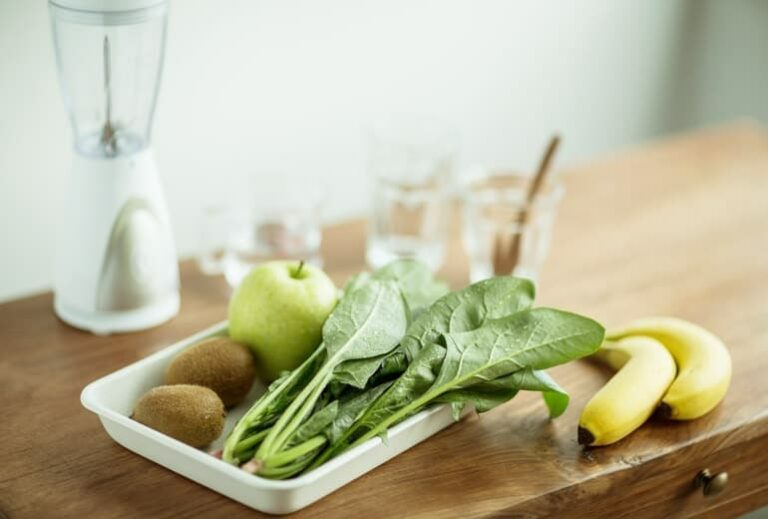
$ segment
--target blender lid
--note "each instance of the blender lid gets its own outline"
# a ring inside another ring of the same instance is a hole
[[[50,0],[50,3],[58,7],[82,11],[110,13],[138,10],[156,6],[166,4],[168,0]]]

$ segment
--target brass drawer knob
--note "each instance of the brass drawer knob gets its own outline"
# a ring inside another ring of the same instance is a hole
[[[694,481],[695,488],[701,488],[704,496],[709,497],[720,494],[725,488],[728,482],[728,476],[727,472],[720,472],[714,475],[710,473],[709,469],[704,469],[698,473]]]

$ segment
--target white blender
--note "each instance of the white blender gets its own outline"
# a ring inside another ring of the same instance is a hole
[[[167,14],[167,0],[49,0],[56,56],[63,94],[74,133],[74,159],[58,223],[54,308],[57,315],[70,325],[97,333],[129,332],[148,328],[164,322],[178,313],[179,304],[177,260],[166,206],[150,145],[150,130],[162,70]]]

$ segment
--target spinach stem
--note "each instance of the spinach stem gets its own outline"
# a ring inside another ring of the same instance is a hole
[[[233,451],[236,456],[241,454],[246,451],[256,446],[266,437],[270,430],[269,428],[259,431],[239,442],[238,442]]]
[[[437,390],[438,391],[428,392],[410,403],[380,422],[374,427],[343,450],[349,450],[361,444],[385,431],[392,425],[403,419],[412,413],[420,409],[445,391]]]
[[[260,420],[269,407],[303,372],[305,367],[313,362],[325,349],[321,344],[304,363],[296,369],[273,391],[265,393],[239,421],[225,442],[222,455],[222,459],[228,463],[233,464],[237,462],[234,455],[235,448],[249,428]]]
[[[339,439],[323,451],[321,455],[314,460],[309,468],[311,470],[321,465],[331,458],[336,456],[337,454],[346,450],[344,446],[351,435],[356,430],[355,427],[356,423],[353,423],[342,435]]]
[[[248,461],[248,460],[252,459],[255,453],[255,449],[249,449],[242,452],[237,452],[234,454],[235,458],[237,464],[241,464]]]
[[[330,379],[335,365],[333,358],[327,360],[322,368],[305,387],[282,414],[262,443],[256,453],[256,457],[263,460],[269,457],[280,449],[305,417],[309,413]]]
[[[259,476],[274,479],[287,479],[299,473],[305,469],[312,457],[310,455],[305,459],[299,459],[289,465],[275,468],[264,468],[259,472]]]
[[[323,451],[321,455],[314,460],[309,467],[309,471],[314,469],[323,464],[331,458],[335,456],[339,450],[339,448],[347,438],[344,435],[339,441]]]
[[[315,390],[301,407],[298,412],[276,438],[274,445],[274,450],[279,451],[285,445],[307,416],[311,414],[314,407],[331,378],[333,370],[329,370],[327,374],[317,385]]]
[[[276,468],[290,464],[303,456],[317,450],[325,444],[328,440],[322,435],[318,435],[296,446],[279,452],[264,460],[263,465],[264,469]]]

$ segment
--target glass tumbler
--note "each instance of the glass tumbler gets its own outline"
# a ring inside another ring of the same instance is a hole
[[[232,225],[228,233],[222,264],[225,277],[230,286],[236,287],[254,267],[263,262],[278,259],[291,259],[300,260],[322,267],[320,252],[322,233],[318,206],[311,204],[302,207],[288,206],[278,210],[266,211],[254,210],[241,212],[232,219]]]
[[[397,258],[415,258],[437,271],[443,261],[448,225],[448,208],[453,165],[453,144],[450,132],[436,124],[420,121],[413,121],[409,123],[379,127],[370,134],[368,165],[373,185],[373,195],[366,254],[367,263],[375,269]]]
[[[564,194],[564,186],[558,180],[544,185],[532,202],[526,201],[531,177],[510,173],[492,173],[468,184],[463,195],[463,241],[469,260],[471,282],[501,275],[514,275],[538,281],[540,270],[549,252],[558,205]]]
[[[216,275],[223,274],[223,261],[228,233],[231,227],[233,214],[229,207],[223,204],[207,206],[201,210],[197,227],[198,233],[197,262],[199,268],[205,275]]]
[[[302,260],[321,267],[322,263],[320,249],[322,237],[322,221],[321,214],[324,189],[316,185],[311,193],[296,188],[296,184],[281,174],[281,178],[285,183],[273,183],[256,190],[242,189],[252,194],[248,203],[241,201],[205,208],[201,216],[198,255],[198,264],[205,274],[224,274],[229,286],[236,287],[255,266],[266,261],[278,259]]]

